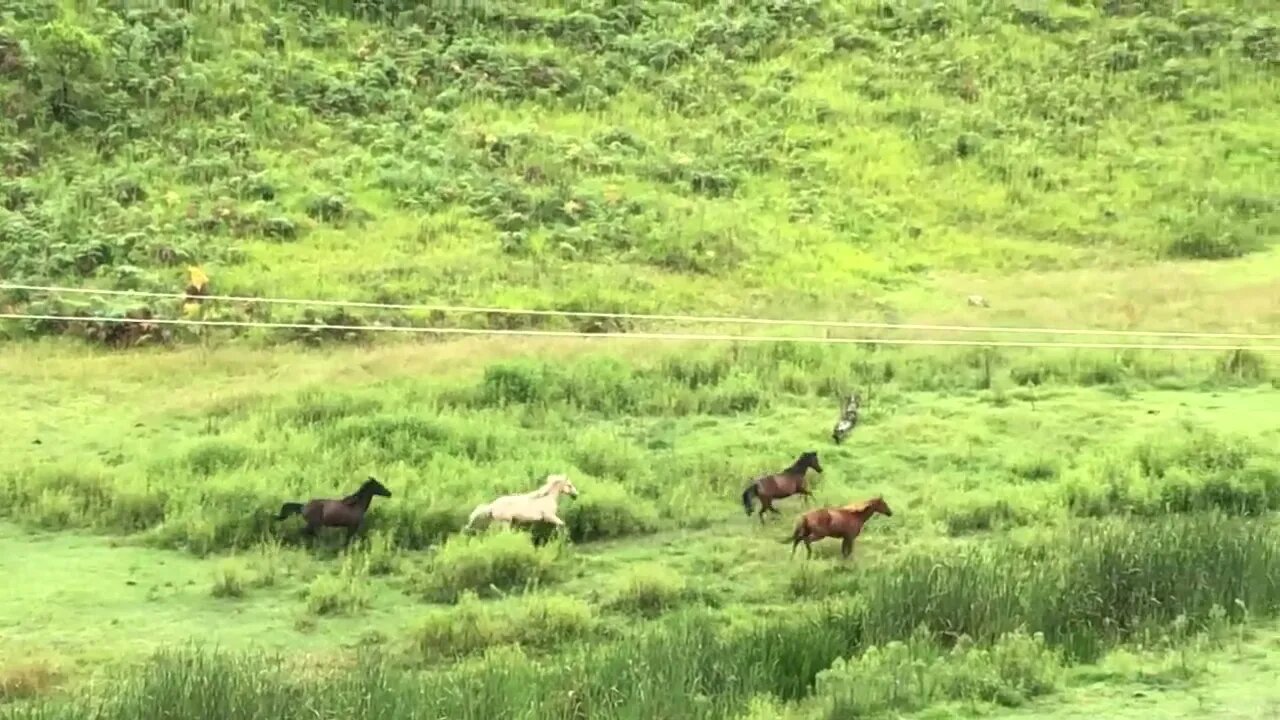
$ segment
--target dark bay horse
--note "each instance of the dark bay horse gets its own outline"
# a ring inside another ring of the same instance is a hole
[[[806,477],[807,469],[812,468],[819,473],[823,472],[816,451],[807,451],[800,455],[792,465],[780,473],[760,477],[753,480],[743,491],[742,500],[747,516],[753,513],[752,497],[760,499],[761,507],[759,513],[760,520],[763,525],[766,510],[781,514],[773,505],[773,500],[785,498],[795,494],[803,494],[806,505],[811,499],[811,494]]]
[[[299,513],[307,523],[303,533],[313,537],[321,526],[338,527],[345,527],[347,531],[345,544],[349,544],[351,540],[360,528],[366,513],[374,496],[391,497],[392,493],[371,475],[355,493],[340,499],[313,499],[305,503],[287,502],[283,504],[279,514],[273,518],[277,521],[282,520]]]
[[[842,537],[842,557],[847,558],[851,555],[854,542],[871,516],[878,512],[888,517],[892,516],[892,511],[882,498],[878,496],[867,500],[838,507],[821,508],[805,512],[797,522],[792,536],[782,542],[792,542],[792,557],[800,542],[805,542],[807,557],[812,555],[811,546],[812,542],[829,537]]]

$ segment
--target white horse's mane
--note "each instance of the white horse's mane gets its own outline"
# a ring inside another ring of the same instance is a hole
[[[547,479],[542,486],[531,494],[532,497],[541,497],[547,495],[558,485],[565,484],[568,480],[567,476],[562,474],[551,474]]]
[[[505,495],[494,500],[477,506],[469,517],[466,528],[470,529],[478,518],[486,515],[491,519],[498,519],[509,523],[513,520],[530,521],[548,521],[559,526],[565,525],[555,514],[556,495],[568,489],[568,493],[576,495],[576,491],[566,474],[550,474],[540,488],[530,493]]]

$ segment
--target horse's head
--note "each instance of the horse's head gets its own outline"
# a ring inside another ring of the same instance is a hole
[[[871,514],[878,512],[887,516],[892,516],[892,511],[882,497],[878,496],[869,499],[845,505],[842,509],[848,511],[856,513],[870,512]]]
[[[879,512],[887,517],[893,516],[893,512],[881,496],[876,496],[869,501],[868,506],[871,509],[875,512]]]
[[[796,466],[802,470],[806,468],[811,468],[821,474],[823,471],[816,451],[811,450],[803,453],[797,460]]]
[[[578,492],[576,488],[566,475],[560,474],[548,476],[548,483],[553,491],[568,495],[573,498],[577,498]]]
[[[363,484],[361,488],[361,492],[366,493],[372,496],[392,497],[392,493],[374,477],[370,476]]]

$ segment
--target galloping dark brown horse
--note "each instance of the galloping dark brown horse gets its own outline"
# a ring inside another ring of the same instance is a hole
[[[828,537],[842,537],[842,557],[847,558],[851,555],[854,543],[868,519],[878,511],[888,517],[893,515],[892,511],[882,498],[878,496],[871,499],[838,507],[821,508],[806,512],[797,521],[793,535],[782,542],[792,541],[792,557],[800,542],[805,542],[807,557],[812,556],[811,543]]]
[[[812,468],[819,473],[823,472],[816,451],[806,451],[789,467],[780,473],[759,477],[752,481],[742,492],[742,501],[748,518],[753,512],[752,497],[760,499],[761,507],[759,513],[760,521],[763,525],[766,510],[781,514],[773,505],[773,500],[785,498],[797,493],[803,495],[806,504],[811,501],[811,494],[806,477],[807,468]]]
[[[278,515],[273,518],[278,521],[299,513],[306,521],[305,534],[314,537],[320,526],[344,527],[348,530],[344,544],[348,544],[360,528],[373,496],[391,497],[392,493],[371,475],[355,493],[340,499],[312,499],[306,503],[290,502],[284,503]]]

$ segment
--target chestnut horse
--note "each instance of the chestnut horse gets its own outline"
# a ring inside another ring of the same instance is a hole
[[[854,542],[871,516],[878,512],[888,517],[892,516],[892,511],[882,498],[878,496],[867,500],[838,507],[821,508],[804,513],[797,522],[793,534],[783,542],[792,541],[792,557],[800,542],[805,542],[807,557],[812,557],[811,543],[828,537],[842,537],[842,557],[847,558],[851,555]]]
[[[812,468],[819,473],[823,472],[816,451],[807,451],[800,455],[792,465],[780,473],[759,477],[752,481],[742,492],[742,501],[748,518],[753,512],[752,497],[760,499],[761,507],[759,513],[760,521],[763,525],[765,511],[781,514],[773,505],[773,500],[785,498],[797,493],[803,495],[806,504],[811,501],[811,494],[806,477],[807,468]]]
[[[353,537],[361,527],[364,517],[374,496],[392,497],[391,492],[371,475],[355,493],[340,499],[312,499],[306,503],[286,502],[282,506],[279,514],[272,519],[278,521],[299,513],[306,521],[305,534],[314,537],[320,526],[345,527],[347,531],[345,544],[349,544]]]

